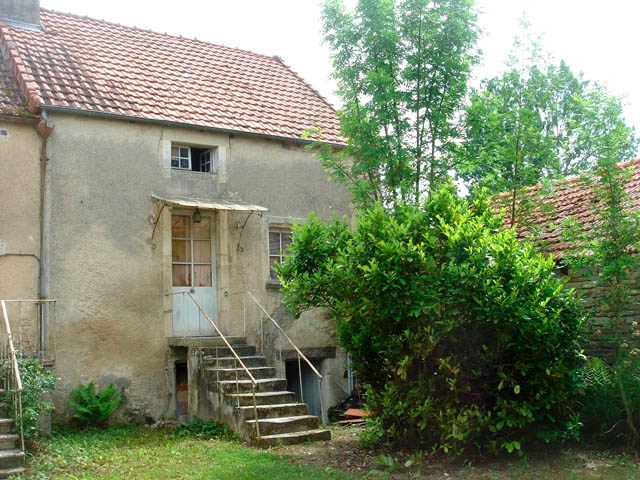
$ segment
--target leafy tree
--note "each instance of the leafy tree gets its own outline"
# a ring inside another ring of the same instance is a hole
[[[466,96],[468,75],[477,58],[475,47],[478,33],[473,0],[359,0],[354,12],[346,10],[341,0],[325,0],[323,12],[325,41],[331,48],[339,95],[344,106],[340,114],[343,133],[347,141],[347,147],[337,153],[326,147],[319,152],[323,163],[334,179],[346,183],[354,194],[355,202],[361,205],[381,201],[388,205],[401,201],[419,201],[426,191],[433,192],[447,177],[455,162],[453,154],[455,140],[459,135],[456,118]]]
[[[520,451],[523,442],[536,434],[547,440],[568,434],[576,426],[565,407],[577,390],[582,316],[572,293],[553,277],[554,261],[535,253],[531,245],[519,242],[510,228],[505,230],[481,198],[472,204],[457,197],[452,186],[438,192],[422,206],[398,205],[391,213],[379,204],[358,216],[354,231],[343,221],[322,222],[313,217],[307,224],[297,226],[286,262],[279,267],[285,303],[295,315],[308,308],[325,307],[334,315],[339,339],[353,358],[356,374],[368,390],[367,407],[371,410],[378,434],[392,440],[452,453],[467,449]]]
[[[466,110],[466,131],[460,152],[464,160],[459,174],[474,188],[484,187],[493,192],[509,192],[511,198],[508,214],[512,223],[517,219],[517,206],[524,207],[518,194],[524,186],[533,185],[542,180],[553,179],[579,173],[594,167],[599,159],[607,153],[599,139],[615,132],[620,136],[616,153],[618,158],[631,158],[638,148],[632,127],[627,126],[623,117],[623,100],[610,95],[602,84],[586,81],[581,74],[575,75],[564,61],[556,65],[550,63],[548,55],[543,54],[537,41],[528,37],[527,42],[517,39],[507,64],[508,69],[500,76],[484,81],[482,89],[472,92],[471,101]],[[523,19],[523,26],[527,32],[529,25]]]

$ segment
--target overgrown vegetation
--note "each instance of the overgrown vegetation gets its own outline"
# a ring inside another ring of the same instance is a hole
[[[535,436],[548,441],[577,435],[577,419],[567,407],[578,390],[578,375],[581,365],[582,313],[572,294],[553,276],[554,260],[535,253],[531,245],[516,240],[513,230],[504,230],[500,221],[480,198],[472,204],[457,198],[452,187],[441,190],[421,207],[401,206],[390,212],[379,206],[360,213],[353,231],[342,220],[324,223],[315,218],[296,228],[290,254],[279,270],[286,304],[294,314],[313,307],[328,307],[336,322],[339,339],[353,357],[357,376],[366,385],[367,401],[377,437],[429,449],[457,454],[466,450],[497,451],[518,451]]]
[[[41,413],[51,413],[54,409],[54,404],[47,400],[47,395],[51,393],[55,387],[56,379],[42,364],[38,359],[32,358],[28,359],[22,359],[18,361],[19,368],[23,389],[21,394],[22,408],[22,417],[17,419],[19,426],[22,422],[23,434],[27,438],[37,435]],[[16,417],[12,395],[16,392],[11,389],[6,391],[4,400],[9,406],[9,413],[12,417]],[[9,361],[2,363],[2,368],[1,375],[7,376],[11,370],[11,365]]]
[[[117,388],[111,383],[102,390],[98,392],[94,383],[90,382],[87,386],[81,385],[71,391],[71,399],[69,399],[69,404],[76,409],[74,417],[83,423],[93,426],[106,426],[111,415],[125,399],[123,391],[118,392]]]
[[[184,422],[178,431],[179,436],[195,436],[199,438],[213,439],[220,438],[229,440],[235,438],[233,433],[226,424],[209,421],[204,421],[195,416],[192,422]]]
[[[575,246],[575,251],[564,260],[575,269],[580,269],[588,275],[597,274],[598,287],[604,292],[595,306],[594,314],[607,317],[608,325],[604,326],[604,335],[610,343],[612,354],[607,363],[592,358],[586,373],[586,392],[583,409],[584,419],[590,432],[601,438],[623,435],[631,446],[640,447],[640,327],[630,305],[636,301],[631,297],[637,292],[638,270],[640,266],[640,215],[630,203],[626,185],[630,178],[630,172],[616,163],[619,153],[618,146],[624,139],[624,131],[617,134],[603,135],[598,138],[609,154],[602,157],[590,184],[595,196],[593,206],[595,214],[595,224],[581,225],[574,220],[567,223],[566,228],[567,239]]]

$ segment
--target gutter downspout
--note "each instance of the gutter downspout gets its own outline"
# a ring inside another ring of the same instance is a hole
[[[46,220],[47,212],[46,204],[47,200],[47,194],[46,190],[47,182],[48,144],[48,140],[54,129],[54,121],[47,118],[46,112],[43,109],[41,119],[35,128],[41,139],[40,160],[40,213],[39,217],[40,223],[40,255],[38,281],[38,299],[46,299],[48,294],[46,287],[48,265],[47,250],[47,234],[46,230],[48,225]],[[41,303],[40,308],[40,350],[42,351],[48,334],[47,330],[48,328],[46,314],[47,312]]]

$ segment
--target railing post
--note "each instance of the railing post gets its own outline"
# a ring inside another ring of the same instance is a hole
[[[301,402],[304,403],[304,398],[303,387],[301,369],[301,363],[300,354],[298,354],[297,357],[298,363],[299,383],[300,392]]]
[[[321,378],[317,378],[318,390],[319,399],[320,403],[320,415],[322,423],[322,424],[326,424],[328,420],[328,418],[326,418],[325,412],[323,404],[322,389],[322,378],[320,377]]]
[[[265,356],[264,347],[264,339],[265,335],[264,328],[264,316],[262,311],[260,311],[260,316],[261,344],[261,354]]]
[[[256,383],[252,384],[253,399],[254,413],[255,427],[256,433],[256,439],[260,439],[260,431],[258,414],[256,396]]]
[[[17,424],[19,424],[19,429],[21,448],[24,454],[24,438],[21,397],[22,385],[18,363],[12,337],[11,328],[6,308],[6,302],[3,300],[0,302],[4,323],[13,374],[13,377],[9,377],[15,379],[15,388],[7,389],[12,391],[14,410],[14,416]],[[20,311],[20,306],[18,310]]]
[[[237,360],[234,359],[234,367],[236,384],[237,402],[237,406],[239,409],[240,405],[240,397],[239,382],[238,375]]]

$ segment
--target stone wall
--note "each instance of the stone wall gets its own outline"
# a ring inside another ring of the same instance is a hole
[[[582,269],[569,272],[567,287],[575,289],[588,316],[586,326],[588,341],[585,347],[585,354],[611,359],[613,351],[610,338],[616,333],[612,325],[612,305],[608,298],[609,290],[605,284],[598,282],[598,269]],[[640,270],[629,276],[628,282],[631,294],[628,300],[623,307],[620,321],[619,332],[629,333],[629,338],[636,346],[640,346],[640,338],[632,335],[634,328],[633,322],[640,322],[640,291],[638,287],[640,283]]]

